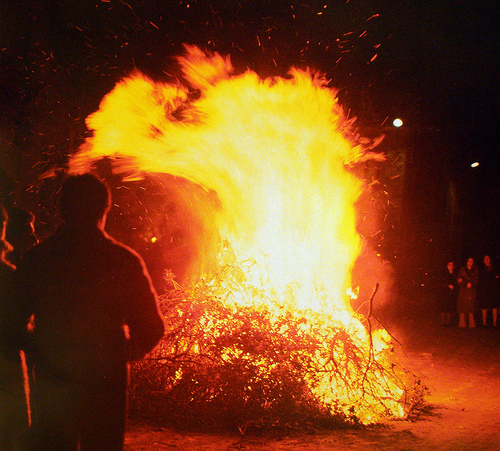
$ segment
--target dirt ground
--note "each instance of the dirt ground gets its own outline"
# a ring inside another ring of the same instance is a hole
[[[224,450],[273,451],[288,451],[365,450],[374,448],[381,450],[500,450],[500,329],[489,328],[461,329],[457,327],[442,327],[434,317],[428,314],[426,319],[404,318],[401,330],[389,329],[401,342],[406,356],[405,366],[415,372],[429,389],[425,407],[417,419],[401,421],[389,421],[385,424],[363,429],[345,429],[312,434],[299,434],[279,437],[273,436],[253,436],[189,433],[160,428],[154,428],[133,423],[129,425],[125,449],[129,451],[153,450],[220,451]]]

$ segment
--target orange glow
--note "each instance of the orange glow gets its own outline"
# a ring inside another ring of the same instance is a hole
[[[385,331],[369,334],[352,310],[350,303],[351,269],[361,250],[361,241],[356,231],[356,216],[354,205],[362,190],[362,182],[345,168],[350,164],[368,157],[368,153],[349,138],[349,125],[336,99],[336,92],[328,87],[325,79],[315,73],[292,68],[287,78],[260,79],[257,74],[249,70],[239,75],[232,75],[231,61],[218,55],[208,56],[195,47],[186,47],[187,55],[178,59],[188,85],[158,83],[137,72],[122,81],[103,99],[99,109],[86,120],[93,133],[70,163],[73,172],[86,171],[93,162],[103,157],[123,157],[115,169],[124,172],[166,173],[186,179],[217,195],[219,208],[215,211],[216,228],[237,262],[244,262],[240,269],[247,285],[255,287],[251,296],[245,291],[233,290],[227,301],[235,306],[262,302],[269,298],[278,299],[278,304],[290,309],[324,312],[325,322],[341,323],[356,342],[366,347],[367,358],[384,361],[389,339]],[[363,422],[370,423],[388,411],[397,418],[405,415],[404,409],[398,402],[382,404],[375,401],[359,407],[357,413]],[[327,404],[340,397],[352,399],[364,396],[362,387],[349,393],[339,383],[335,388],[326,373],[319,389]],[[399,398],[404,391],[392,381],[380,382],[380,396]],[[232,282],[219,277],[213,283],[229,286]],[[198,90],[200,94],[193,101],[189,88]],[[222,266],[227,253],[221,252],[219,260]]]

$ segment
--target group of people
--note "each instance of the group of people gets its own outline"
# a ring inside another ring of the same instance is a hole
[[[165,328],[156,293],[142,258],[131,249],[117,242],[104,231],[106,215],[110,207],[110,192],[106,185],[90,173],[70,177],[64,182],[60,194],[60,211],[63,223],[52,236],[37,244],[34,236],[32,215],[25,230],[20,224],[13,228],[17,212],[0,207],[0,450],[110,451],[123,449],[126,414],[126,393],[128,381],[128,362],[141,359],[154,348],[163,336]],[[26,238],[24,245],[16,240],[16,234]]]
[[[473,257],[469,257],[464,266],[457,270],[453,261],[448,262],[440,280],[439,298],[441,305],[440,311],[442,325],[447,326],[451,325],[456,314],[458,314],[458,323],[459,327],[475,328],[478,318],[482,327],[490,326],[498,328],[499,322],[498,314],[500,306],[500,275],[493,263],[490,255],[485,255],[481,264],[477,266]]]

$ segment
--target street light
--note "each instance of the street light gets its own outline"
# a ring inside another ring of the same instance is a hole
[[[393,126],[397,128],[401,127],[403,125],[403,121],[399,118],[395,118],[393,121]]]

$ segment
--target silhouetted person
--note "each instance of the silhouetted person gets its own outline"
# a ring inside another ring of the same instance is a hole
[[[492,326],[497,327],[498,308],[500,301],[500,295],[499,274],[493,264],[489,255],[485,255],[483,259],[483,264],[479,270],[479,281],[478,300],[481,313],[482,325],[487,327],[487,321],[488,311],[492,311]]]
[[[37,450],[119,450],[123,448],[126,414],[126,391],[128,379],[128,361],[140,359],[154,348],[164,334],[164,324],[158,309],[157,297],[142,260],[134,251],[118,243],[104,232],[105,218],[110,205],[109,189],[93,175],[86,174],[68,178],[61,189],[60,210],[65,223],[53,235],[31,249],[23,258],[16,274],[17,295],[20,306],[20,324],[26,325],[33,314],[34,320],[31,350],[31,357],[34,363],[33,410],[33,426],[25,441],[25,448]]]
[[[479,282],[479,277],[478,270],[473,258],[468,258],[466,265],[460,269],[457,280],[458,282],[459,288],[457,304],[457,308],[459,315],[459,327],[467,327],[467,320],[468,322],[468,327],[471,328],[476,327],[474,315],[477,307],[477,289]]]
[[[457,310],[457,295],[458,291],[457,276],[458,275],[453,261],[449,261],[446,266],[446,268],[443,272],[440,282],[439,298],[441,321],[442,326],[450,326],[452,321],[452,316]]]
[[[13,250],[8,253],[8,260],[17,266],[25,253],[38,242],[34,228],[34,215],[31,213],[21,208],[14,207],[8,210],[8,215],[9,219],[7,224],[6,233],[6,239],[13,248]]]
[[[20,353],[16,338],[10,321],[13,317],[14,297],[13,280],[15,267],[6,258],[6,252],[12,248],[5,239],[5,232],[8,219],[5,208],[0,203],[0,450],[11,450],[19,434],[28,427],[28,417],[26,399],[24,388],[23,374]]]

